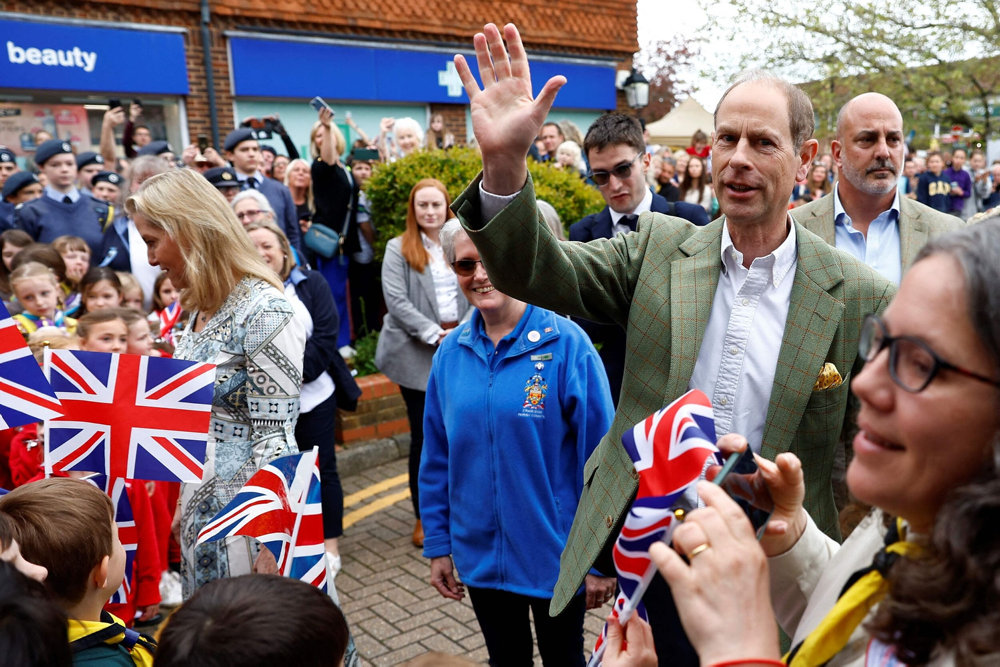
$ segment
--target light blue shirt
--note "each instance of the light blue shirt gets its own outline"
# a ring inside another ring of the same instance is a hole
[[[74,187],[69,192],[63,193],[56,190],[50,186],[46,186],[44,189],[44,195],[58,202],[63,202],[64,197],[69,196],[71,200],[71,202],[75,204],[81,197],[80,191]]]
[[[843,207],[839,198],[839,190],[835,186],[834,193],[835,247],[846,252],[868,265],[898,286],[900,282],[902,270],[900,233],[898,223],[900,212],[899,192],[897,187],[891,207],[877,216],[870,224],[867,231],[867,236],[853,227],[852,221]]]

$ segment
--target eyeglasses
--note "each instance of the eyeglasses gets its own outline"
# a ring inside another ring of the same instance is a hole
[[[264,212],[261,210],[250,210],[246,211],[240,212],[236,214],[237,218],[242,221],[242,220],[247,219],[251,220],[262,214]]]
[[[899,386],[910,393],[918,393],[925,389],[941,369],[950,370],[1000,388],[1000,381],[987,377],[957,366],[940,358],[929,346],[918,338],[907,336],[894,337],[889,335],[882,320],[874,314],[869,314],[864,319],[860,334],[858,347],[860,356],[867,362],[873,361],[883,348],[889,347],[889,371],[891,379]]]
[[[482,259],[461,259],[453,262],[451,264],[456,274],[465,277],[472,276],[476,272],[477,264],[482,264]]]
[[[610,177],[613,173],[619,180],[624,180],[630,177],[633,165],[639,157],[645,153],[638,153],[633,159],[628,162],[617,165],[609,171],[600,170],[590,172],[589,176],[598,187],[604,187],[609,183]]]

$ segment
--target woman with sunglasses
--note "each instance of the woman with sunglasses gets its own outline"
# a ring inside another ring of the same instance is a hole
[[[804,492],[800,462],[787,452],[772,462],[757,459],[776,506],[767,535],[758,544],[742,511],[715,486],[704,484],[698,488],[709,508],[691,513],[674,534],[675,553],[662,544],[649,550],[673,590],[685,629],[706,665],[779,665],[778,643],[774,614],[793,641],[787,665],[997,664],[1000,659],[1000,578],[1000,535],[996,528],[1000,512],[1000,309],[1000,219],[996,219],[941,236],[924,247],[883,316],[868,316],[858,346],[867,363],[851,386],[860,403],[853,458],[846,474],[852,495],[875,508],[841,546],[823,536],[800,505]],[[742,444],[740,436],[726,436],[727,445]]]
[[[533,615],[540,654],[545,665],[583,665],[582,628],[585,608],[603,605],[614,591],[614,580],[588,581],[587,590],[554,619],[547,613],[562,551],[582,488],[584,464],[609,426],[613,413],[608,382],[600,359],[585,333],[572,321],[505,295],[493,287],[472,242],[457,220],[450,220],[440,232],[445,258],[457,275],[459,287],[475,309],[470,319],[444,340],[434,358],[427,387],[424,448],[420,469],[421,509],[425,533],[424,556],[431,559],[431,583],[443,597],[460,600],[467,588],[490,655],[490,665],[531,665],[533,651],[529,615]]]
[[[440,240],[440,230],[450,216],[450,199],[444,185],[436,179],[422,179],[410,191],[404,233],[388,242],[385,250],[382,269],[382,287],[387,311],[377,345],[375,362],[380,371],[399,386],[405,403],[410,427],[409,484],[416,521],[411,540],[415,546],[423,546],[423,534],[417,477],[423,440],[423,423],[425,392],[432,357],[445,336],[470,314],[469,303],[458,287],[455,275],[445,261]]]

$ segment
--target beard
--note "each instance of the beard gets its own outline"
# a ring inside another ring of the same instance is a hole
[[[841,168],[841,175],[860,191],[872,195],[884,195],[890,193],[897,185],[898,170],[890,159],[876,159],[863,170],[857,168],[845,160]],[[888,170],[894,178],[878,179],[869,178],[869,174],[881,170]]]

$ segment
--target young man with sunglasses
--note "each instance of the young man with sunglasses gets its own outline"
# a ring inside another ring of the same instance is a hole
[[[651,157],[646,151],[642,127],[636,118],[619,113],[609,113],[598,118],[588,129],[583,145],[591,168],[590,176],[607,204],[601,212],[584,217],[569,227],[569,240],[588,242],[598,238],[613,238],[616,234],[635,231],[638,216],[649,211],[683,218],[699,226],[707,225],[709,220],[705,209],[699,205],[682,202],[668,202],[664,197],[653,193],[645,180]],[[614,402],[617,407],[623,378],[625,354],[625,330],[616,324],[602,324],[580,319],[576,320],[600,349],[600,355],[608,377]]]
[[[493,284],[504,293],[552,310],[626,327],[626,367],[615,421],[584,468],[584,487],[562,559],[549,613],[560,614],[594,568],[605,575],[615,573],[608,557],[638,488],[638,474],[621,444],[621,434],[691,388],[701,389],[713,400],[717,433],[744,433],[753,452],[769,459],[789,450],[801,459],[806,491],[804,505],[818,526],[833,537],[840,537],[833,491],[833,467],[854,423],[848,405],[850,376],[862,366],[857,344],[865,314],[883,311],[895,291],[891,283],[857,260],[834,249],[788,217],[787,203],[796,181],[804,179],[817,150],[812,105],[802,91],[783,80],[762,72],[747,73],[728,89],[716,109],[712,168],[714,186],[724,216],[704,227],[654,213],[643,213],[636,232],[587,243],[559,243],[540,223],[524,158],[565,77],[552,77],[533,98],[528,59],[516,27],[488,25],[474,40],[482,90],[462,55],[454,60],[469,97],[475,133],[482,152],[483,173],[452,206],[479,250]],[[698,658],[685,638],[665,582],[655,577],[644,598],[661,664],[698,665]]]

